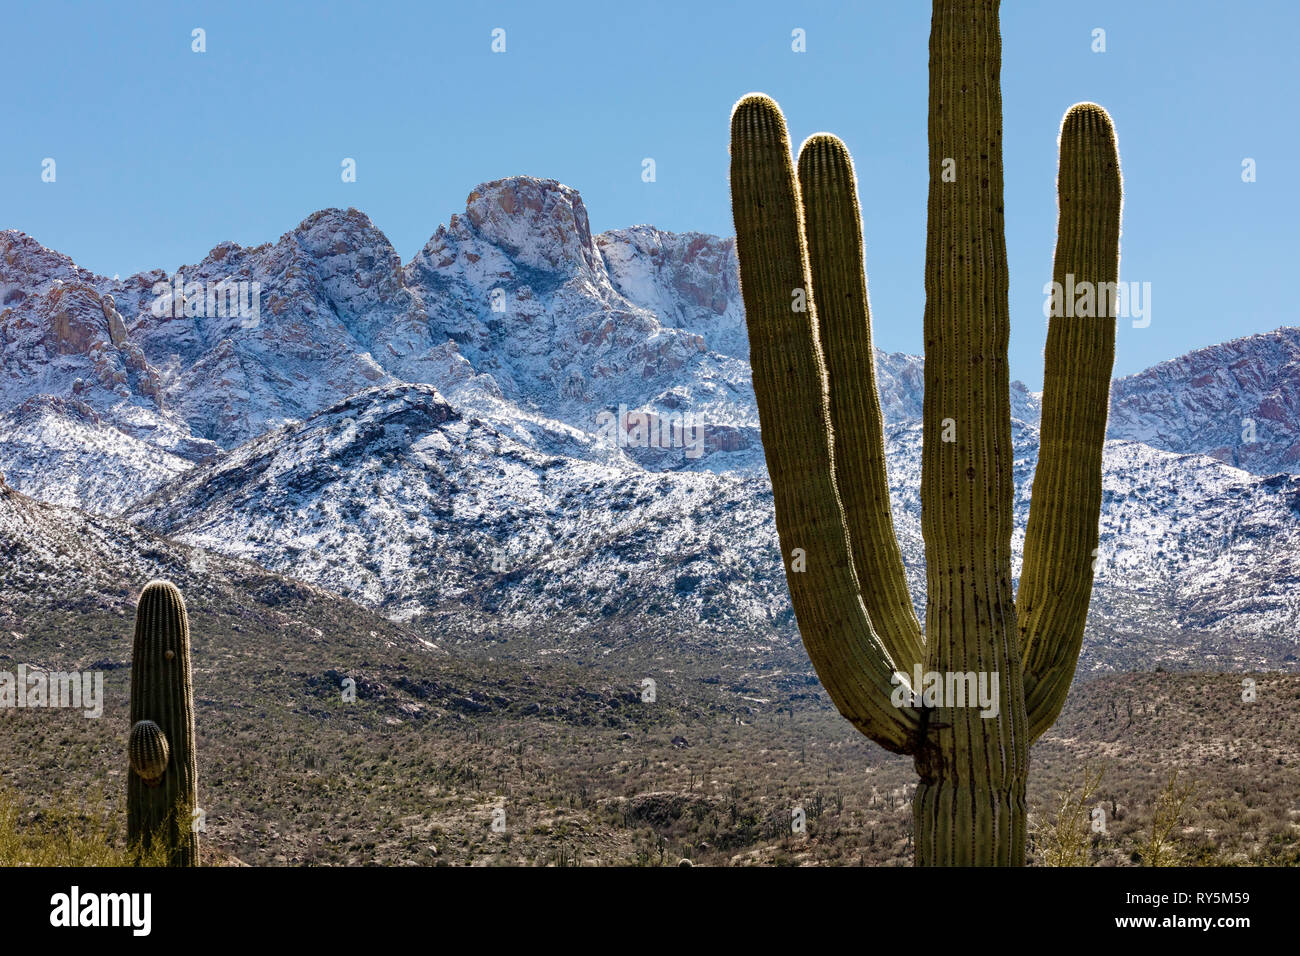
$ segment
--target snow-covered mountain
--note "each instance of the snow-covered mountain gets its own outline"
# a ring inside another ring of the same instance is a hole
[[[1175,452],[1205,454],[1257,474],[1300,473],[1300,327],[1288,327],[1197,350],[1113,383],[1109,433]]]
[[[42,501],[78,507],[97,513],[117,513],[139,498],[144,491],[167,481],[190,468],[193,461],[137,437],[108,422],[82,399],[38,395],[0,415],[0,455],[9,484]]]
[[[102,457],[87,460],[75,492],[57,496],[105,514],[121,511],[123,483],[147,492],[178,468],[173,459],[203,461],[279,425],[303,419],[369,386],[427,383],[501,426],[598,432],[601,420],[645,410],[701,428],[707,445],[700,457],[629,445],[626,452],[646,467],[727,471],[761,462],[733,240],[698,234],[672,235],[644,225],[593,236],[578,192],[554,181],[520,177],[482,184],[407,266],[364,213],[334,209],[317,212],[275,243],[249,248],[222,242],[200,263],[113,279],[94,275],[14,229],[0,234],[1,413],[43,396],[40,431],[30,422],[0,449],[0,468],[20,490],[49,495],[64,467],[51,467],[38,434],[67,435],[85,429],[87,408],[96,418]],[[890,422],[920,415],[921,359],[878,353],[882,405]],[[216,290],[222,282],[247,284],[255,309],[240,310]],[[1016,414],[1030,421],[1037,413],[1032,395],[1017,387]],[[157,450],[145,456],[131,438]],[[622,418],[625,432],[635,429],[636,419]]]
[[[102,515],[123,516],[143,528],[322,586],[434,633],[444,623],[491,638],[604,648],[670,644],[775,666],[800,660],[776,545],[753,396],[733,240],[638,226],[593,236],[579,193],[554,181],[519,177],[482,184],[407,265],[366,215],[352,209],[319,211],[274,243],[250,248],[222,242],[199,263],[117,279],[94,276],[18,231],[0,232],[0,472],[23,494]],[[1086,668],[1220,661],[1226,666],[1287,666],[1300,610],[1300,478],[1248,473],[1298,469],[1294,434],[1272,423],[1297,410],[1297,330],[1281,330],[1185,357],[1115,383],[1111,435],[1106,458],[1106,502]],[[876,352],[898,526],[917,598],[924,583],[918,496],[922,359]],[[1014,385],[1020,529],[1025,517],[1036,449],[1037,396]],[[1258,440],[1243,452],[1219,426],[1250,408]]]
[[[453,407],[429,386],[374,387],[299,424],[268,433],[208,466],[191,471],[136,507],[129,519],[168,537],[248,559],[272,570],[319,584],[399,619],[473,614],[501,629],[550,632],[557,644],[591,631],[609,633],[612,618],[634,631],[656,621],[694,650],[753,651],[757,642],[794,636],[772,518],[771,495],[765,473],[650,472],[614,455],[603,461],[545,452]],[[1222,639],[1198,644],[1197,659],[1281,667],[1300,622],[1300,477],[1261,479],[1207,458],[1178,456],[1132,442],[1110,442],[1108,446],[1094,629],[1099,638],[1084,662],[1099,669],[1110,663],[1108,644],[1126,658],[1142,650],[1146,661],[1187,662],[1187,644],[1171,637],[1197,630]],[[920,425],[893,425],[887,440],[897,526],[920,609],[924,562],[920,530]],[[1021,424],[1017,431],[1017,547],[1027,515],[1037,436],[1035,427]]]

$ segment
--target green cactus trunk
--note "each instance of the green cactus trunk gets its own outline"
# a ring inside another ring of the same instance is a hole
[[[155,839],[163,839],[169,866],[198,866],[199,839],[190,817],[197,807],[193,698],[190,656],[190,639],[186,606],[178,589],[167,581],[153,581],[146,586],[137,607],[131,679],[128,793],[128,838],[131,845],[149,849]]]
[[[792,603],[811,659],[834,704],[854,725],[888,749],[913,756],[920,779],[914,806],[916,863],[952,865],[1023,865],[1029,745],[1059,714],[1077,659],[1087,609],[1100,504],[1101,459],[1114,340],[1114,314],[1053,319],[1049,327],[1042,438],[1018,605],[1012,591],[1011,558],[1013,484],[1008,362],[1009,319],[1002,194],[1000,51],[996,0],[935,0],[930,49],[930,181],[924,329],[926,354],[921,498],[927,569],[926,627],[923,636],[911,603],[890,513],[855,179],[848,151],[832,135],[813,135],[800,150],[797,185],[784,120],[774,102],[760,94],[744,98],[733,112],[731,186],[756,397]],[[1113,130],[1101,107],[1081,103],[1068,113],[1062,130],[1057,281],[1113,283],[1118,279],[1119,169]],[[892,689],[919,666],[927,673],[972,675],[997,691],[996,710],[960,700],[919,701]]]
[[[922,528],[927,560],[926,672],[973,672],[998,676],[1000,712],[990,720],[974,707],[938,707],[929,718],[939,729],[923,741],[914,757],[921,780],[914,804],[916,859],[921,864],[988,865],[1024,862],[1028,744],[1011,568],[1011,544],[1014,494],[1008,363],[1009,322],[1007,257],[1004,237],[999,34],[996,0],[935,3],[930,39],[929,182],[924,331],[926,349],[921,490]],[[951,182],[943,174],[946,159],[951,161]],[[953,441],[942,441],[946,421]]]

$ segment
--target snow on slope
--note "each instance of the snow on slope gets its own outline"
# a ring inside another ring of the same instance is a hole
[[[1258,474],[1300,473],[1300,328],[1294,327],[1237,339],[1193,352],[1113,382],[1109,433],[1171,451],[1203,453]]]
[[[163,483],[192,467],[192,462],[139,439],[102,420],[86,403],[77,400],[38,396],[0,416],[0,461],[7,463],[6,481],[30,496],[56,504],[86,508],[99,514],[116,514]]]
[[[427,385],[369,389],[297,426],[263,436],[214,465],[187,473],[136,508],[130,518],[160,533],[238,556],[329,588],[400,619],[477,611],[503,628],[562,631],[608,624],[610,618],[663,623],[680,642],[701,652],[743,649],[777,639],[788,648],[795,639],[774,530],[767,476],[645,471],[621,457],[599,462],[542,453],[472,416],[462,415]],[[1087,666],[1098,667],[1144,647],[1148,662],[1185,663],[1194,657],[1282,666],[1300,618],[1300,479],[1262,479],[1205,458],[1188,459],[1125,441],[1107,447],[1105,497],[1093,627]],[[892,427],[888,441],[896,523],[919,606],[924,583],[919,501],[920,429],[914,424]],[[1033,425],[1017,426],[1017,550],[1022,540],[1037,441]],[[1185,640],[1160,645],[1170,635],[1192,630],[1212,635],[1193,652]]]

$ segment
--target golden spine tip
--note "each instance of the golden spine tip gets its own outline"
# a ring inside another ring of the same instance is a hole
[[[1111,118],[1105,109],[1095,103],[1086,102],[1076,104],[1069,109],[1063,119],[1059,138],[1060,164],[1058,170],[1058,183],[1062,196],[1081,192],[1086,195],[1122,197],[1122,183],[1117,136]]]
[[[154,579],[147,583],[141,593],[141,600],[150,597],[160,596],[170,598],[183,603],[183,598],[177,586],[168,580],[162,579]]]
[[[856,178],[851,154],[841,139],[829,133],[816,133],[806,139],[800,148],[798,166],[801,183],[821,183],[837,186],[855,186]]]
[[[731,119],[731,130],[733,142],[769,143],[787,140],[786,124],[779,106],[770,96],[759,93],[751,93],[740,99],[733,108]]]
[[[1097,103],[1083,102],[1070,107],[1063,117],[1060,137],[1063,142],[1075,138],[1094,140],[1099,138],[1106,142],[1114,143],[1115,139],[1114,125],[1108,112]]]

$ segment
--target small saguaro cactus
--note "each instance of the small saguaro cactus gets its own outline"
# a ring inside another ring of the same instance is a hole
[[[1055,282],[1095,290],[1096,311],[1054,313],[1048,328],[1040,444],[1018,596],[1012,596],[1013,461],[1008,374],[1009,311],[1004,227],[998,0],[934,0],[930,42],[929,183],[924,323],[925,354],[921,496],[928,590],[924,632],[913,609],[890,510],[855,176],[847,148],[833,136],[818,133],[802,145],[795,174],[784,118],[775,102],[759,93],[742,98],[731,115],[731,192],[755,390],[789,592],[805,647],[833,703],[858,729],[890,751],[912,755],[920,779],[914,801],[915,862],[928,865],[1023,865],[1026,857],[1026,787],[1030,745],[1060,714],[1078,658],[1092,585],[1101,497],[1101,465],[1114,346],[1121,204],[1119,160],[1112,122],[1102,107],[1085,103],[1070,108],[1061,127]],[[997,692],[997,707],[970,706],[968,674]],[[917,669],[955,691],[930,697],[913,685]]]
[[[128,795],[128,839],[133,846],[149,849],[156,838],[165,841],[166,859],[171,866],[197,866],[200,840],[191,823],[191,814],[197,809],[196,772],[189,627],[186,607],[180,591],[168,581],[152,581],[145,587],[137,606],[131,678]]]

